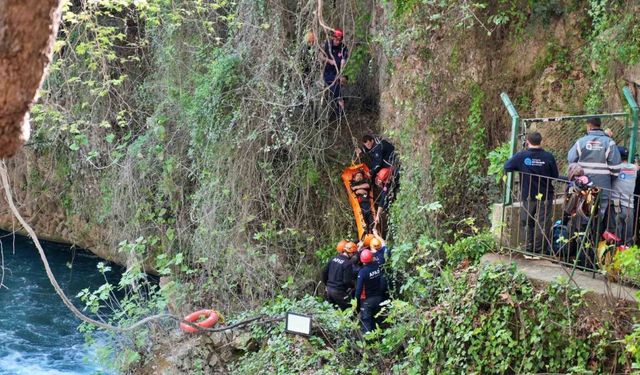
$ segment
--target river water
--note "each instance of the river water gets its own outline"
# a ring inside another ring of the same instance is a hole
[[[4,286],[0,290],[0,375],[23,375],[109,374],[112,372],[101,367],[94,358],[97,348],[86,345],[83,335],[76,329],[80,323],[64,305],[50,284],[36,248],[29,239],[0,232],[5,267]],[[105,282],[104,278],[97,270],[96,266],[100,259],[82,250],[75,250],[63,245],[51,243],[43,243],[52,270],[62,288],[79,308],[83,305],[75,296],[78,292],[87,287],[94,289]],[[119,277],[114,273],[113,277]]]

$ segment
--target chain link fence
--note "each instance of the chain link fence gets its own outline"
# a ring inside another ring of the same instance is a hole
[[[541,133],[543,140],[542,144],[544,149],[550,152],[555,156],[559,171],[561,175],[566,175],[568,165],[567,158],[567,154],[569,150],[575,143],[578,139],[586,134],[586,118],[583,116],[568,116],[568,117],[533,119],[526,119],[522,120],[521,132],[518,135],[518,139],[516,152],[523,149],[526,134],[535,131]],[[629,116],[626,112],[617,114],[607,114],[601,116],[602,125],[602,129],[611,133],[611,137],[615,140],[617,145],[629,146],[631,125],[630,127]]]

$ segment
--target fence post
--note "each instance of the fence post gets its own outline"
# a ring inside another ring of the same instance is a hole
[[[629,149],[629,154],[630,158],[629,162],[633,162],[636,150],[636,143],[638,131],[639,114],[638,116],[639,109],[638,105],[634,99],[632,93],[628,87],[623,87],[623,93],[628,104],[630,108],[631,113],[632,127],[630,136]]]
[[[510,158],[515,154],[517,148],[518,134],[519,130],[520,118],[513,104],[507,94],[504,91],[500,96],[511,117],[512,121],[511,141],[510,146]],[[508,205],[512,203],[511,193],[512,189],[513,179],[513,173],[509,172],[507,175],[507,179],[505,193],[503,200],[504,205]]]

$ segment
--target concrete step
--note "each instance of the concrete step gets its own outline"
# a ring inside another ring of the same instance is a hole
[[[507,254],[487,253],[481,259],[481,264],[510,264],[515,263],[518,269],[534,282],[541,282],[547,284],[562,278],[567,279],[571,277],[572,269],[552,262],[544,259],[525,259],[523,255],[515,253]],[[602,296],[608,298],[615,298],[633,302],[636,302],[636,296],[640,290],[635,288],[609,281],[601,274],[597,273],[593,273],[576,270],[571,278],[572,284],[582,289]]]

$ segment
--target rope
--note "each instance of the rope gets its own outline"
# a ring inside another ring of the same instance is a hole
[[[325,29],[325,31],[328,30],[332,32],[336,30],[332,28],[326,24],[323,18],[322,10],[323,6],[323,0],[318,0],[317,14],[319,25]]]
[[[166,318],[177,318],[170,314],[159,314],[147,317],[127,327],[121,327],[108,324],[104,322],[93,319],[84,314],[70,301],[61,288],[52,272],[48,261],[38,238],[35,232],[20,214],[15,205],[12,196],[11,189],[9,184],[6,165],[4,159],[0,165],[0,175],[7,203],[8,203],[13,214],[29,235],[38,250],[41,259],[45,268],[47,276],[51,284],[66,306],[76,317],[82,321],[96,326],[103,329],[119,332],[124,332],[133,330],[151,321]]]
[[[195,323],[188,322],[174,315],[165,313],[153,315],[140,320],[133,324],[125,327],[115,326],[89,317],[81,312],[69,299],[61,288],[52,272],[48,261],[41,244],[35,232],[19,213],[14,203],[8,179],[7,169],[4,159],[0,164],[0,175],[7,202],[13,214],[29,235],[38,250],[41,259],[44,265],[48,279],[65,305],[76,317],[82,321],[96,326],[103,329],[122,333],[123,332],[131,331],[143,325],[155,320],[166,319],[171,319],[186,324],[204,332],[220,332],[254,323],[264,324],[283,320],[285,317],[277,317],[265,320],[267,316],[263,315],[241,321],[232,325],[218,328],[205,328],[197,326]]]

